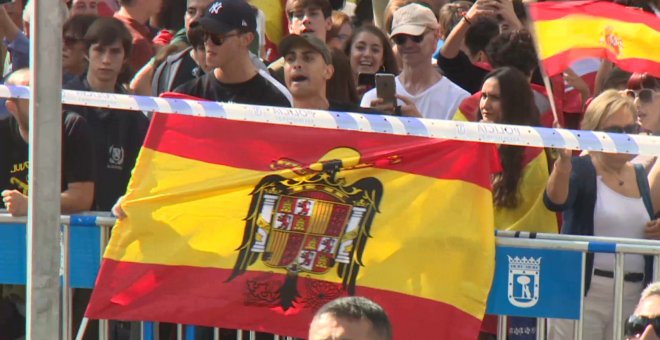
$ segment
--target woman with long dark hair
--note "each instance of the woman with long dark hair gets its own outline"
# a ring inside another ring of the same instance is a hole
[[[360,97],[370,88],[358,85],[358,75],[361,73],[375,74],[376,73],[385,73],[398,74],[399,70],[392,49],[389,39],[379,28],[372,25],[365,25],[356,29],[347,43],[345,52],[349,57],[351,67],[354,80]]]
[[[492,177],[493,202],[495,209],[495,229],[525,231],[548,232],[556,233],[558,229],[555,215],[544,207],[542,200],[545,183],[548,177],[547,160],[544,149],[509,145],[498,146],[502,171]],[[503,67],[494,70],[486,75],[482,88],[482,93],[479,105],[479,112],[482,122],[527,126],[539,126],[539,112],[535,105],[532,89],[523,73],[512,67]],[[519,133],[515,128],[505,128],[497,131],[509,134]]]

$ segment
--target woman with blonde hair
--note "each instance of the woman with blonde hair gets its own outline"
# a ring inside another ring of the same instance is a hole
[[[653,218],[653,211],[646,174],[642,166],[630,163],[634,155],[591,151],[588,155],[572,158],[570,150],[561,150],[547,184],[544,202],[550,210],[563,212],[563,224],[561,232],[565,234],[627,238],[648,238],[647,225]],[[603,253],[589,254],[586,261],[583,335],[585,339],[611,339],[613,320],[614,255]],[[614,133],[636,134],[640,131],[634,104],[631,98],[615,90],[608,90],[596,97],[587,108],[581,125],[582,129]],[[652,258],[645,258],[640,255],[625,255],[624,275],[623,316],[632,313],[643,286],[652,278]],[[548,339],[572,339],[574,333],[572,320],[550,320],[548,330]]]

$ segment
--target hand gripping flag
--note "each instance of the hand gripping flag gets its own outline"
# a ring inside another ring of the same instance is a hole
[[[494,233],[490,174],[498,169],[497,153],[493,145],[374,133],[228,120],[219,118],[157,113],[154,117],[122,205],[127,215],[115,225],[86,316],[97,319],[146,320],[263,331],[304,338],[313,314],[323,304],[339,296],[354,295],[367,296],[383,306],[392,320],[396,339],[476,339],[494,271]],[[301,119],[313,117],[313,111],[305,111]]]
[[[538,44],[540,58],[547,74],[551,76],[561,73],[568,68],[570,64],[577,60],[589,57],[608,59],[621,68],[630,72],[647,72],[660,78],[660,54],[657,46],[660,39],[660,17],[632,8],[606,1],[568,1],[566,2],[543,2],[530,4],[529,10]]]

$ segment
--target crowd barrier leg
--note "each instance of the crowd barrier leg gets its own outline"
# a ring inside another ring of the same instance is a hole
[[[615,253],[614,288],[614,302],[613,339],[616,340],[623,339],[623,330],[621,321],[623,317],[623,296],[624,274],[624,254],[619,252]]]
[[[109,241],[110,233],[110,228],[101,228],[100,239],[100,246],[101,252],[99,255],[102,261],[104,251]],[[109,324],[108,320],[99,320],[99,340],[107,340],[109,332]]]
[[[69,224],[62,224],[62,249],[63,249],[61,257],[62,281],[62,290],[61,294],[62,304],[62,308],[61,339],[68,340],[72,339],[72,331],[71,327],[72,317],[72,291],[70,285],[70,229]]]
[[[498,319],[497,338],[499,340],[506,340],[507,336],[507,316],[498,315]]]
[[[109,324],[108,320],[99,320],[99,340],[107,340],[108,338],[109,328]]]
[[[546,327],[546,319],[544,318],[537,318],[536,331],[536,339],[539,340],[543,340],[545,339]]]

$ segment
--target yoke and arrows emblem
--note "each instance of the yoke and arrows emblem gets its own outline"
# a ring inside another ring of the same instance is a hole
[[[350,185],[346,184],[344,178],[338,176],[339,172],[366,166],[365,164],[349,165],[336,158],[319,162],[317,171],[293,171],[299,175],[289,179],[279,175],[270,175],[263,178],[252,191],[252,198],[247,216],[243,241],[238,249],[239,255],[228,282],[242,274],[259,259],[268,267],[286,270],[286,277],[279,290],[279,306],[284,310],[291,308],[300,296],[297,287],[298,274],[318,275],[325,274],[336,268],[336,273],[342,280],[342,287],[350,296],[354,294],[356,281],[362,262],[362,256],[368,240],[371,236],[370,229],[383,193],[383,187],[380,181],[373,177],[363,178]],[[342,152],[358,153],[353,149],[340,148]]]

